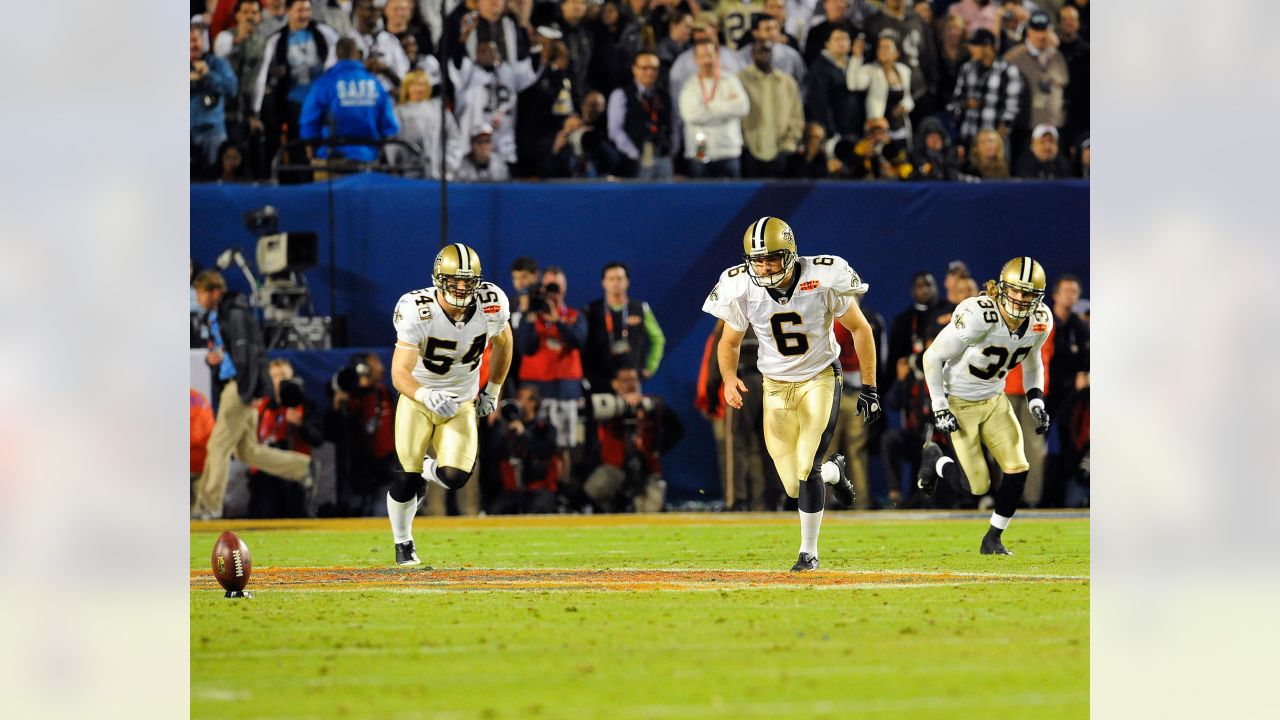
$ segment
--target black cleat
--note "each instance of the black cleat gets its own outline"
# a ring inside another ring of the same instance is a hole
[[[413,540],[395,544],[396,563],[399,565],[420,565],[421,562],[416,554],[415,546]]]
[[[1002,530],[991,527],[986,534],[983,539],[980,549],[981,554],[986,555],[1012,555],[1013,553],[1004,546],[1001,540]]]
[[[817,570],[819,566],[818,556],[807,553],[801,552],[797,561],[790,570],[793,572],[797,572]]]
[[[935,442],[927,442],[923,448],[922,457],[917,479],[917,486],[922,490],[925,497],[932,497],[936,491],[939,479],[936,469],[938,460],[944,455],[941,449]]]
[[[840,476],[838,482],[832,485],[833,497],[841,509],[849,509],[854,506],[855,494],[853,487],[846,474],[846,459],[841,453],[834,453],[826,460],[836,465]]]

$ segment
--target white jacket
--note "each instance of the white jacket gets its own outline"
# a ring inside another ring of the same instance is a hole
[[[863,63],[861,57],[852,57],[846,69],[847,85],[850,91],[866,91],[866,115],[868,119],[886,118],[889,89],[887,77],[883,69],[878,63],[868,65]],[[911,87],[911,69],[906,65],[899,62],[895,65],[902,85],[903,94],[902,105],[909,114],[914,108]],[[903,117],[909,138],[911,130],[909,118]]]
[[[749,100],[745,90],[738,78],[722,69],[718,82],[714,80],[705,80],[700,83],[696,74],[685,82],[678,103],[684,126],[684,154],[686,158],[696,158],[698,132],[705,135],[707,161],[741,157],[743,143],[740,120],[747,115],[750,109]],[[709,100],[704,100],[703,87],[715,90]]]

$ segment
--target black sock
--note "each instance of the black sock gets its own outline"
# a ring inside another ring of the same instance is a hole
[[[826,487],[821,478],[820,473],[811,473],[809,478],[801,481],[798,496],[798,508],[801,512],[816,513],[824,510]]]
[[[1005,518],[1011,518],[1016,511],[1024,490],[1029,471],[1023,471],[1016,473],[1006,473],[994,496],[994,512]]]
[[[945,463],[943,468],[942,477],[956,493],[966,496],[973,494],[966,475],[961,465],[956,457],[954,449],[949,442],[943,442],[938,445],[948,459],[952,462]]]

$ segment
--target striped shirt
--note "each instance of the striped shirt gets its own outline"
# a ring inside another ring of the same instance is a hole
[[[997,59],[990,68],[984,67],[976,58],[965,63],[960,69],[953,96],[948,108],[955,118],[964,144],[971,143],[981,129],[996,129],[998,122],[1012,127],[1020,112],[1020,95],[1023,84],[1021,75],[1015,66],[1002,59]],[[978,99],[981,105],[976,109],[965,107],[969,99]]]

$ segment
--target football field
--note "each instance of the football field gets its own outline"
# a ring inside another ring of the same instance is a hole
[[[1087,513],[1019,513],[1003,537],[1014,557],[982,556],[976,551],[986,527],[986,514],[827,512],[820,537],[821,571],[789,574],[800,540],[795,512],[414,519],[417,551],[427,567],[395,567],[387,519],[192,522],[191,526],[191,714],[193,718],[637,718],[1085,718],[1089,712],[1089,522]],[[252,551],[251,600],[225,600],[211,572],[209,554],[223,529],[238,533]]]

